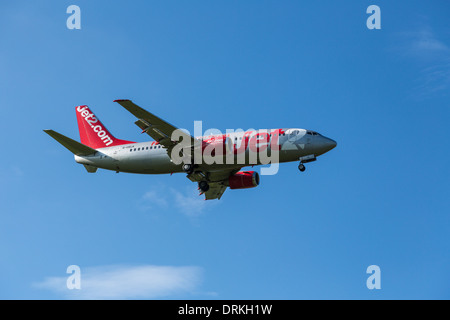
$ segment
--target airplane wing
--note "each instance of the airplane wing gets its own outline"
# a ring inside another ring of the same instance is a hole
[[[192,147],[196,140],[194,137],[182,131],[178,128],[165,121],[153,114],[135,104],[130,100],[123,99],[121,100],[114,100],[139,119],[134,123],[143,130],[142,133],[146,132],[152,138],[170,151],[176,144],[182,141],[190,141]],[[177,136],[182,139],[176,141],[172,140],[172,134],[177,130]]]
[[[205,200],[208,200],[219,199],[219,201],[221,197],[226,190],[227,188],[227,186],[222,185],[218,183],[210,183],[210,187],[208,191],[204,193],[205,195]]]

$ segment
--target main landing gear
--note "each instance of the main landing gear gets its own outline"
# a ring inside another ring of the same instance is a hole
[[[298,169],[302,172],[303,172],[307,169],[306,168],[303,163],[300,163],[298,167]]]
[[[199,171],[194,172],[198,165],[191,164],[189,163],[184,163],[182,167],[183,171],[188,174],[188,178],[192,181],[198,181],[198,189],[200,190],[200,194],[202,194],[208,191],[210,187],[208,183],[206,176]],[[206,179],[207,180],[200,180],[202,179]]]
[[[199,185],[199,191],[200,189],[201,193],[203,193],[207,192],[209,189],[209,185],[207,181],[201,181],[197,184]]]

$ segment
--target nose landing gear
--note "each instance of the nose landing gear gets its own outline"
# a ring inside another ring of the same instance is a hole
[[[298,169],[302,172],[303,172],[307,169],[306,168],[304,164],[305,163],[316,161],[316,156],[313,154],[310,155],[302,157],[299,158],[300,162]]]

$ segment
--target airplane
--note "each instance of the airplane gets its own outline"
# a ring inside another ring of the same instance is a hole
[[[137,118],[136,125],[155,140],[148,142],[139,142],[117,139],[106,128],[87,105],[75,107],[81,143],[52,130],[43,130],[49,135],[74,154],[75,162],[83,164],[88,173],[95,173],[98,168],[119,172],[143,174],[162,174],[185,173],[192,182],[197,182],[200,195],[205,194],[205,200],[220,199],[227,188],[234,189],[243,189],[257,187],[260,182],[259,173],[249,170],[241,171],[242,167],[266,164],[268,158],[271,165],[299,160],[298,170],[305,171],[305,163],[315,161],[318,157],[336,147],[337,142],[311,130],[291,128],[239,131],[223,134],[195,137],[160,118],[126,99],[114,100]],[[209,158],[206,157],[208,151]]]

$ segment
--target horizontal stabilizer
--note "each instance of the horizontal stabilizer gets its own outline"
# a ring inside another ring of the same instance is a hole
[[[44,131],[75,155],[80,156],[85,156],[93,154],[98,151],[96,151],[96,150],[76,141],[65,136],[53,130],[44,130]]]

